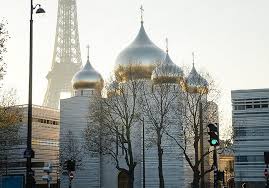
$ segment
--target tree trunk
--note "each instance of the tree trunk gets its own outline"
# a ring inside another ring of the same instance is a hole
[[[133,188],[134,186],[134,172],[132,169],[130,172],[129,170],[129,175],[128,188]]]
[[[194,157],[195,163],[193,171],[193,188],[199,188],[199,174],[200,176],[199,166],[197,165],[199,160],[199,148],[198,150],[199,144],[199,136],[198,127],[195,127],[195,131],[194,132],[195,134],[193,148],[194,146],[194,152],[195,150]]]
[[[199,170],[198,172],[194,172],[193,177],[192,188],[199,188]]]
[[[159,186],[160,188],[164,188],[164,183],[163,170],[163,166],[162,162],[163,158],[162,159],[163,155],[163,149],[161,147],[161,139],[159,135],[158,136],[158,141],[157,145],[158,149],[158,164],[159,180]]]

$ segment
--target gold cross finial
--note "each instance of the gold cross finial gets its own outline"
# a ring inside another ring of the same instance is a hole
[[[143,23],[143,14],[144,10],[142,4],[140,8],[141,14],[141,23]]]
[[[194,52],[192,52],[192,54],[193,66],[194,68],[194,58],[195,60]]]
[[[165,39],[166,45],[166,51],[168,54],[168,38]]]
[[[90,46],[88,45],[86,46],[87,50],[87,59],[89,62],[89,50]]]

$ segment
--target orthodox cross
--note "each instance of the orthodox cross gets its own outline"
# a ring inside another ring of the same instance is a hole
[[[87,50],[87,60],[89,60],[89,50],[90,46],[88,45],[86,46]]]
[[[143,22],[143,14],[144,10],[142,4],[140,8],[141,14],[141,22]]]
[[[166,51],[168,54],[168,38],[165,39],[166,45]]]
[[[194,68],[194,58],[195,60],[194,52],[192,52],[192,54],[193,66]]]

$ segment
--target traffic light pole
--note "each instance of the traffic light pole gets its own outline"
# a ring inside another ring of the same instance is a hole
[[[200,166],[201,174],[201,178],[200,187],[203,188],[205,187],[204,176],[204,156],[203,158],[204,152],[204,140],[203,136],[204,132],[203,125],[203,115],[202,106],[202,102],[200,102],[199,105],[199,113],[200,129],[200,157],[201,162]]]
[[[72,188],[72,181],[70,177],[69,180],[69,188]]]
[[[218,188],[218,176],[217,178],[218,172],[218,168],[217,157],[217,153],[216,146],[214,146],[213,158],[214,172],[214,188]]]
[[[267,175],[266,178],[266,188],[269,188],[269,179]]]
[[[266,164],[266,168],[265,168],[264,172],[266,183],[265,184],[265,188],[269,188],[269,178],[268,174],[269,176],[268,171],[268,164]]]

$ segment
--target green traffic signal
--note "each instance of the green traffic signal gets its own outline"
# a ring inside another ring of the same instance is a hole
[[[218,145],[218,140],[214,139],[211,140],[211,145],[214,145],[212,146],[217,145]]]

